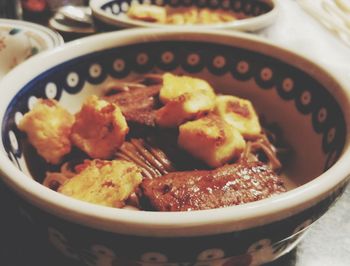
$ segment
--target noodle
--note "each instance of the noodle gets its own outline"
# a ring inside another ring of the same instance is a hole
[[[265,155],[267,160],[265,163],[270,166],[273,170],[279,170],[282,166],[280,161],[277,157],[276,153],[276,149],[269,141],[266,136],[262,134],[260,137],[253,141],[248,141],[245,149],[241,156],[240,160],[255,161],[262,161],[258,159],[259,155],[260,151],[261,152]]]
[[[154,121],[155,112],[163,107],[159,101],[159,95],[163,80],[163,76],[159,74],[146,74],[140,78],[127,82],[115,82],[104,91],[103,99],[116,104],[121,110],[129,124],[131,134],[127,135],[125,141],[114,154],[113,159],[119,159],[131,162],[138,166],[144,179],[155,179],[173,172],[200,170],[207,170],[209,165],[200,160],[199,165],[197,158],[178,146],[177,140],[179,135],[179,128],[168,129],[160,127]],[[237,161],[237,156],[231,158],[224,163],[231,164],[243,162],[261,162],[267,165],[274,171],[280,171],[282,167],[279,155],[289,154],[290,150],[283,143],[280,132],[270,129],[262,123],[262,128],[259,123],[259,131],[253,135],[244,140],[245,146]],[[69,161],[62,164],[60,168],[60,172],[55,173],[51,172],[47,172],[43,182],[43,185],[57,191],[68,180],[74,177],[77,173],[73,170],[75,165]],[[126,206],[132,206],[136,208],[140,205],[137,190],[130,195],[126,201],[115,202],[115,206],[119,208]],[[201,113],[196,119],[200,118],[207,115],[207,113]]]

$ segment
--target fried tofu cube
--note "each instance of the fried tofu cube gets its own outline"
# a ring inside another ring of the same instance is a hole
[[[163,76],[163,84],[159,96],[162,103],[165,104],[174,100],[183,95],[187,93],[195,95],[200,93],[203,98],[201,98],[202,102],[194,102],[194,106],[189,106],[189,108],[196,109],[203,106],[211,105],[213,100],[215,100],[216,95],[213,89],[208,82],[202,79],[192,77],[188,76],[180,76],[174,75],[170,73],[165,73]]]
[[[210,84],[204,80],[185,76],[177,76],[170,73],[163,74],[163,84],[159,95],[160,99],[164,106],[157,111],[156,118],[157,124],[164,127],[175,127],[183,123],[183,122],[197,118],[210,111],[215,107],[215,100],[216,96],[214,91]]]
[[[216,106],[214,112],[224,119],[228,123],[235,127],[242,134],[244,138],[249,139],[253,139],[261,134],[262,129],[259,120],[258,116],[252,104],[249,100],[243,99],[235,96],[227,95],[221,95],[216,97]]]
[[[182,25],[186,23],[186,22],[185,18],[183,14],[170,14],[167,18],[167,19],[166,23],[171,24],[178,25]]]
[[[125,137],[129,130],[127,123],[120,109],[116,104],[107,102],[107,101],[99,99],[96,95],[91,95],[84,103],[80,111],[76,115],[76,120],[72,128],[71,139],[73,144],[86,153],[92,158],[97,159],[110,159],[117,149],[121,146],[125,139]]]
[[[179,146],[195,157],[203,161],[212,168],[221,166],[235,158],[238,158],[245,148],[246,144],[245,141],[239,131],[226,122],[218,116],[212,114],[193,121],[187,122],[179,127],[179,133],[178,142]]]
[[[154,22],[163,23],[166,21],[167,13],[165,8],[160,6],[143,4],[132,4],[129,9],[128,8],[127,14],[130,18],[135,19],[151,22]]]
[[[49,99],[39,99],[34,106],[32,110],[25,114],[18,124],[18,128],[26,133],[29,141],[34,147],[40,156],[44,158],[49,164],[59,164],[63,157],[71,151],[71,142],[69,137],[71,132],[71,128],[74,122],[74,116],[58,104],[57,100]]]
[[[58,192],[74,198],[92,203],[113,207],[123,207],[125,201],[135,190],[142,180],[141,170],[133,163],[122,160],[115,160],[109,161],[96,159],[94,160],[86,160],[83,164],[76,167],[78,172],[78,174],[67,180],[64,184],[59,187]]]

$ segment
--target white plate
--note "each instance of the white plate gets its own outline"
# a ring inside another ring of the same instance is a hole
[[[0,19],[0,59],[0,80],[9,71],[17,65],[24,61],[28,58],[46,50],[48,50],[58,46],[64,43],[64,41],[61,35],[54,31],[41,25],[25,21],[6,19]]]
[[[163,5],[168,3],[173,6],[183,5],[188,6],[198,5],[201,9],[202,7],[215,8],[220,8],[228,10],[238,10],[238,13],[243,11],[243,9],[252,14],[250,17],[229,22],[212,24],[201,24],[191,25],[191,26],[199,29],[231,29],[243,31],[256,31],[271,25],[277,18],[279,7],[279,0],[272,0],[238,1],[224,0],[202,1],[188,0],[184,1],[176,0],[169,1],[165,0],[154,1],[159,5]],[[129,18],[126,14],[131,2],[127,0],[91,0],[89,4],[93,15],[96,21],[101,24],[100,27],[106,26],[106,28],[116,27],[117,28],[144,27],[173,28],[180,28],[185,26],[183,25],[173,25],[142,21]],[[270,10],[263,12],[253,9],[259,5],[270,5]],[[133,0],[131,3],[135,2],[142,3],[151,3],[151,0]]]

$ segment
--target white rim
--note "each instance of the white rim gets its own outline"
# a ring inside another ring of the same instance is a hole
[[[192,27],[198,30],[213,29],[233,29],[243,31],[255,31],[263,28],[273,23],[277,18],[280,7],[279,0],[270,0],[273,6],[272,10],[262,15],[250,18],[248,18],[226,23],[221,23],[206,25],[186,25],[187,28]],[[125,28],[134,27],[144,27],[149,28],[149,27],[181,29],[184,25],[166,25],[158,23],[145,22],[126,18],[122,18],[115,15],[108,13],[100,8],[105,4],[111,2],[111,0],[91,0],[89,4],[91,8],[93,15],[99,20],[107,24],[112,25],[119,27]]]
[[[46,43],[48,46],[48,48],[53,48],[60,45],[64,43],[64,39],[63,38],[59,33],[48,28],[35,23],[27,22],[28,21],[23,21],[8,19],[0,19],[0,26],[6,26],[13,27],[15,26],[21,28],[21,29],[30,31],[47,40]]]
[[[6,182],[28,200],[49,212],[72,221],[96,228],[119,233],[149,236],[172,236],[207,235],[245,229],[278,220],[303,210],[325,197],[337,186],[346,180],[349,174],[350,148],[348,139],[343,153],[339,161],[327,171],[315,179],[304,185],[275,197],[247,204],[219,209],[200,211],[176,213],[148,212],[116,209],[90,204],[67,197],[53,191],[28,178],[11,163],[4,152],[0,152],[0,168]],[[4,87],[9,88],[7,93],[0,98],[0,125],[9,100],[17,93],[11,84],[16,81],[18,87],[22,87],[31,77],[50,67],[69,59],[92,52],[91,47],[96,47],[94,51],[130,43],[151,40],[166,39],[176,34],[176,39],[185,39],[189,36],[205,40],[216,39],[217,35],[223,38],[241,38],[252,41],[251,48],[257,47],[256,42],[264,46],[275,47],[279,50],[294,53],[287,49],[280,48],[270,42],[255,36],[236,32],[202,30],[200,34],[194,30],[133,29],[124,31],[100,34],[75,41],[50,51],[45,52],[25,62],[5,77],[0,84],[0,88]],[[336,95],[343,108],[350,105],[350,95],[346,91],[340,95]],[[346,113],[347,132],[350,132],[350,115]],[[266,53],[272,55],[276,52],[266,48]],[[83,45],[87,40],[90,45]],[[345,88],[345,85],[338,81],[341,86]],[[44,60],[51,57],[53,60]],[[33,69],[34,64],[37,68]]]

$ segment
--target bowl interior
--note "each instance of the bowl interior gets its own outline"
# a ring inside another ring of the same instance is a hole
[[[17,125],[22,116],[31,109],[37,98],[47,98],[56,99],[63,106],[73,113],[78,111],[84,99],[91,94],[101,94],[104,89],[119,80],[131,80],[146,73],[154,72],[158,73],[169,72],[199,77],[208,81],[220,93],[237,95],[251,100],[259,113],[268,123],[279,128],[284,138],[292,148],[292,154],[285,165],[284,170],[288,186],[293,187],[304,184],[318,176],[334,164],[344,148],[346,136],[346,125],[342,109],[330,91],[336,90],[338,85],[322,71],[304,59],[279,49],[238,38],[231,38],[229,42],[224,38],[218,37],[215,44],[205,36],[187,34],[185,38],[179,37],[152,38],[146,42],[134,40],[127,45],[122,44],[94,51],[86,45],[80,46],[90,51],[78,56],[72,56],[68,59],[39,72],[33,77],[25,81],[25,85],[17,88],[18,92],[8,105],[2,123],[2,145],[8,157],[20,170],[40,181],[47,169],[52,170],[52,166],[45,163],[28,149],[24,134],[18,130]]]
[[[166,26],[181,27],[181,25],[175,25],[143,21],[130,18],[127,13],[131,5],[136,3],[141,4],[150,4],[158,6],[171,8],[173,10],[183,11],[187,8],[209,9],[213,11],[218,10],[231,12],[239,19],[231,22],[227,22],[210,24],[196,24],[195,27],[209,27],[232,28],[244,30],[257,30],[273,22],[273,16],[265,16],[271,13],[275,13],[277,9],[276,2],[272,0],[252,0],[250,1],[238,0],[209,1],[203,0],[135,0],[131,1],[129,0],[94,0],[89,3],[96,18],[98,23],[101,20],[107,24],[122,27],[133,27],[137,26],[146,27],[157,27]],[[261,18],[262,19],[256,20],[252,18]]]

